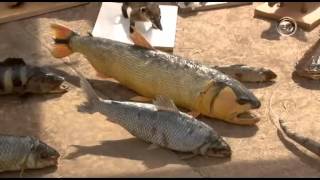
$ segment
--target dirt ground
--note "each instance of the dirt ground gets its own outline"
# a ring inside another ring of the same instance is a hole
[[[85,101],[83,94],[78,84],[79,80],[71,70],[60,60],[53,58],[50,54],[49,49],[52,42],[49,27],[50,23],[57,22],[65,24],[83,34],[92,30],[100,7],[100,3],[90,3],[90,4],[19,21],[7,23],[0,26],[0,57],[5,58],[10,56],[26,58],[27,63],[44,66],[61,75],[65,76],[67,81],[73,84],[69,92],[60,96],[34,96],[24,99],[12,96],[0,98],[0,130],[2,134],[32,135],[38,137],[57,149],[62,155],[57,168],[26,171],[24,177],[320,177],[320,158],[278,133],[271,120],[281,117],[288,121],[288,126],[295,131],[320,142],[320,115],[318,111],[320,106],[320,81],[305,80],[292,75],[295,64],[307,49],[315,43],[318,38],[319,27],[310,32],[299,30],[294,37],[279,37],[276,31],[274,22],[253,18],[254,9],[258,2],[250,6],[245,6],[201,12],[197,14],[178,18],[175,54],[190,58],[204,63],[217,65],[241,63],[253,66],[262,66],[271,69],[279,75],[275,83],[259,84],[247,84],[262,102],[262,106],[257,112],[262,120],[255,126],[251,127],[239,126],[201,117],[200,119],[212,126],[230,145],[234,153],[230,160],[199,157],[189,160],[180,160],[179,155],[169,150],[163,149],[147,150],[148,144],[135,138],[117,124],[107,121],[105,117],[99,113],[89,114],[78,112],[77,106]],[[70,57],[90,79],[96,90],[103,96],[107,96],[117,100],[127,100],[135,93],[120,85],[113,80],[104,80],[97,77],[95,72],[82,55],[76,53]],[[1,173],[1,177],[19,176],[17,172],[11,173]]]

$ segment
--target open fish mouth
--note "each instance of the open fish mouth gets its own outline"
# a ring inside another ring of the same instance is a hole
[[[230,158],[232,156],[232,152],[231,149],[222,149],[224,150],[218,149],[212,149],[208,150],[210,151],[207,156],[211,157],[220,158]]]
[[[257,115],[252,112],[248,111],[247,111],[237,114],[233,120],[236,123],[242,125],[249,125],[254,124],[260,121],[260,119]]]
[[[69,92],[67,91],[71,88],[70,87],[67,83],[63,82],[60,82],[62,83],[56,85],[51,91],[50,89],[50,93],[56,94],[57,93],[64,93]]]

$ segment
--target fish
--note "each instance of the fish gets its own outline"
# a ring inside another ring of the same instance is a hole
[[[265,68],[261,67],[259,68],[246,65],[242,64],[236,64],[232,65],[216,66],[212,66],[210,67],[218,70],[238,80],[241,82],[250,82],[254,83],[261,82],[268,82],[273,80],[278,77],[277,76],[272,70]]]
[[[22,58],[6,58],[4,61],[0,62],[0,95],[17,94],[23,95],[24,94],[49,94],[64,93],[68,91],[68,86],[67,86],[63,77],[50,73],[45,72],[42,68],[35,66],[27,65]]]
[[[131,45],[103,38],[88,36],[81,36],[65,26],[58,24],[50,24],[53,31],[53,38],[55,42],[51,51],[54,58],[63,58],[68,56],[75,52],[82,53],[99,74],[116,79],[119,83],[136,92],[145,98],[150,100],[160,95],[170,98],[177,106],[189,110],[192,115],[196,117],[201,114],[215,119],[219,119],[230,123],[242,125],[254,125],[261,119],[249,110],[260,108],[261,103],[253,93],[236,79],[232,78],[217,70],[191,60],[175,55],[166,53],[158,50],[150,49],[136,45]],[[140,98],[132,98],[137,100]]]
[[[280,119],[279,120],[280,127],[283,133],[288,137],[294,141],[315,154],[320,157],[320,142],[318,142],[314,140],[304,136],[292,131],[292,130],[288,128],[286,120]]]
[[[85,78],[76,68],[72,67],[73,70],[77,73],[80,78],[80,85],[84,92],[87,101],[83,107],[85,107],[90,110],[90,113],[98,112],[108,117],[108,120],[121,126],[134,136],[151,144],[148,149],[153,149],[161,147],[173,150],[178,152],[191,153],[192,156],[186,158],[190,158],[199,155],[211,157],[219,157],[224,158],[231,157],[232,152],[230,147],[227,143],[213,128],[189,115],[179,110],[169,98],[163,96],[159,96],[154,100],[153,104],[148,103],[121,101],[117,101],[109,99],[103,99],[97,95],[91,85]]]
[[[56,166],[58,164],[58,160],[60,156],[59,152],[52,147],[48,145],[42,141],[32,136],[22,136],[8,135],[0,134],[0,172],[15,171],[21,171],[21,177],[24,170],[29,169],[39,169]]]

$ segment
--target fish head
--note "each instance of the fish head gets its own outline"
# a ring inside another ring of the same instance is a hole
[[[277,76],[272,70],[264,68],[260,68],[258,71],[262,73],[264,76],[266,81],[270,81],[276,78],[277,78]]]
[[[230,147],[224,139],[223,141],[223,138],[215,136],[212,136],[211,140],[208,145],[208,149],[207,149],[205,154],[210,157],[223,157],[221,158],[231,157],[232,153],[232,151]]]
[[[34,139],[33,142],[30,155],[29,156],[27,163],[27,167],[31,169],[44,168],[44,167],[55,166],[58,164],[58,160],[60,156],[59,152],[58,152],[53,148],[40,140]]]
[[[212,100],[210,106],[210,114],[217,118],[234,123],[239,124],[243,124],[250,125],[254,124],[260,120],[256,115],[250,112],[250,110],[260,108],[261,104],[260,102],[254,94],[237,80],[229,78],[222,82],[218,82],[216,85],[221,87],[219,91],[213,98],[211,97]],[[215,90],[217,89],[212,89]]]
[[[161,19],[161,13],[160,9],[159,4],[155,3],[148,3],[147,6],[139,8],[142,15],[152,23],[152,27],[156,29],[162,30]]]
[[[43,94],[47,93],[49,94],[64,93],[68,91],[68,87],[65,82],[65,80],[63,77],[53,74],[44,72],[44,71],[38,69],[38,70],[33,73],[28,80],[27,84],[26,85],[27,92],[38,94]]]

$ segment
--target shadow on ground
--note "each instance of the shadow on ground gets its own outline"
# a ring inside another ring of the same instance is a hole
[[[292,74],[292,78],[295,83],[301,87],[304,88],[311,90],[320,90],[320,80],[314,80],[305,78],[298,75],[296,74],[298,73],[294,72]]]
[[[172,154],[173,156],[177,155],[174,152],[168,149],[161,148],[150,150],[148,150],[149,143],[146,143],[136,138],[129,138],[131,139],[113,140],[104,141],[97,145],[91,146],[87,146],[71,145],[76,148],[76,151],[69,154],[64,158],[68,160],[75,159],[81,156],[87,155],[104,156],[108,156],[142,161],[144,165],[145,165],[150,169],[160,168],[169,164],[178,164],[182,162],[177,158],[168,157],[168,153]],[[226,162],[226,159],[223,160],[214,158],[210,158],[210,161],[206,161],[206,165],[220,164]],[[163,157],[161,161],[159,161],[159,157]],[[202,159],[205,157],[195,157]],[[184,155],[178,153],[182,156]]]
[[[286,148],[292,152],[294,154],[304,163],[309,165],[310,167],[315,169],[320,172],[320,163],[319,158],[315,159],[317,158],[312,157],[298,149],[295,144],[287,140],[285,136],[280,132],[282,131],[277,130],[277,134],[279,138]]]

